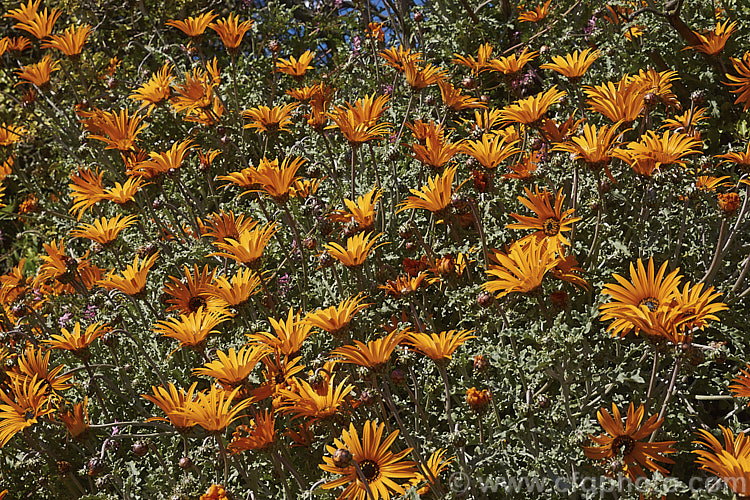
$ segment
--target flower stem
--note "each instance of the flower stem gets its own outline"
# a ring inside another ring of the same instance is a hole
[[[441,374],[443,381],[444,385],[445,399],[445,408],[446,414],[450,428],[450,432],[455,432],[455,423],[452,418],[450,409],[451,405],[450,385],[448,376],[446,368],[444,364],[438,364],[438,368]]]
[[[223,475],[223,484],[227,486],[229,468],[226,449],[221,434],[217,433],[215,436],[217,443],[219,447],[219,452],[222,458],[224,466]]]

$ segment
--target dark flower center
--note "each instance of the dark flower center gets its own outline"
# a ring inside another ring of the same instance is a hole
[[[195,312],[201,307],[205,307],[207,303],[206,299],[201,296],[194,296],[189,299],[188,303],[188,307],[191,312]]]
[[[622,435],[615,438],[612,443],[612,449],[620,450],[622,447],[623,451],[623,456],[626,456],[632,452],[634,448],[636,443],[634,439],[627,435]]]
[[[551,217],[544,220],[542,224],[542,228],[545,235],[550,236],[555,236],[559,233],[560,229],[560,220]]]
[[[645,298],[638,303],[639,307],[645,305],[651,312],[655,312],[659,305],[659,300],[653,297],[647,297]]]
[[[359,465],[360,468],[364,477],[368,483],[371,483],[377,479],[380,475],[380,468],[378,464],[371,460],[367,459],[360,462]]]
[[[27,410],[24,414],[23,418],[27,421],[31,420],[35,418],[35,414],[33,411],[29,410]]]

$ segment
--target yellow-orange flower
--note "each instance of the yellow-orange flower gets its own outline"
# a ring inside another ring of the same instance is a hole
[[[229,316],[224,311],[209,311],[201,307],[197,311],[187,314],[180,314],[179,318],[170,318],[158,321],[153,329],[154,332],[163,336],[172,338],[180,342],[179,348],[186,347],[198,350],[203,350],[210,334],[220,333],[215,328],[222,323],[228,320]]]
[[[141,394],[143,398],[155,404],[167,415],[167,419],[156,417],[149,418],[148,421],[168,421],[181,433],[186,433],[196,424],[183,413],[184,406],[195,399],[195,394],[198,383],[194,382],[185,392],[183,389],[178,389],[171,383],[168,384],[168,388],[152,386],[152,391],[153,395]]]
[[[404,61],[404,75],[407,83],[413,90],[418,91],[435,84],[447,77],[448,71],[432,64],[428,64],[424,66],[418,65],[416,61],[412,60]]]
[[[42,40],[49,36],[52,32],[54,25],[62,13],[59,9],[53,8],[50,12],[46,7],[43,11],[36,11],[32,19],[28,19],[24,21],[14,25],[14,28],[20,29],[29,33],[39,40]]]
[[[224,308],[230,307],[240,308],[248,301],[251,296],[255,295],[261,290],[262,282],[258,274],[250,269],[240,269],[230,280],[224,276],[220,276],[216,278],[210,292],[211,296],[219,301],[218,306]]]
[[[262,191],[265,191],[276,203],[281,204],[285,203],[289,198],[292,187],[300,178],[296,176],[297,171],[307,160],[301,157],[287,157],[282,160],[280,164],[278,159],[270,160],[263,158],[254,174],[254,181],[260,185]]]
[[[545,3],[530,10],[526,11],[520,12],[518,18],[519,22],[531,22],[535,23],[544,20],[549,14],[551,0],[547,0]]]
[[[236,215],[231,211],[227,213],[222,210],[221,212],[209,214],[206,219],[199,221],[201,236],[213,238],[216,241],[223,242],[227,237],[237,239],[241,233],[254,227],[258,223],[250,218],[245,219],[245,214]]]
[[[330,254],[334,258],[342,263],[345,267],[352,268],[356,268],[363,265],[369,254],[375,249],[388,243],[386,242],[376,245],[375,244],[382,234],[382,233],[373,236],[374,232],[366,233],[362,232],[357,235],[352,236],[346,240],[346,248],[337,243],[333,242],[324,245],[324,247]]]
[[[214,277],[216,269],[211,269],[205,264],[202,270],[195,263],[192,268],[186,265],[182,266],[184,278],[169,276],[170,282],[166,283],[163,289],[168,306],[167,311],[179,311],[185,314],[195,312],[202,307],[210,311],[221,310],[221,305],[219,301],[213,298],[212,294]]]
[[[129,175],[136,175],[141,176],[147,179],[152,179],[176,170],[180,168],[185,158],[193,147],[197,147],[190,138],[179,142],[175,142],[169,150],[162,152],[150,152],[147,160],[136,163],[134,167],[129,170]]]
[[[641,404],[636,410],[631,401],[624,424],[618,407],[612,403],[612,414],[602,407],[597,413],[597,419],[606,433],[598,436],[588,435],[598,446],[583,446],[586,457],[604,462],[608,460],[622,460],[623,469],[633,481],[645,475],[643,467],[653,471],[657,471],[666,476],[669,471],[657,462],[673,464],[673,460],[662,455],[678,451],[672,447],[677,441],[650,442],[646,439],[663,424],[663,419],[659,419],[657,415],[653,415],[644,422],[645,407]]]
[[[252,399],[246,399],[232,406],[235,395],[240,391],[239,387],[228,393],[213,385],[208,392],[200,391],[196,393],[196,399],[185,402],[183,408],[176,411],[185,417],[191,422],[200,426],[210,433],[221,433],[233,422],[242,417],[241,412],[251,404]]]
[[[362,196],[358,196],[355,202],[349,199],[343,199],[348,210],[335,210],[328,216],[331,220],[345,224],[351,221],[355,222],[357,231],[363,231],[368,232],[373,230],[376,205],[382,193],[381,189],[375,187]]]
[[[597,50],[589,48],[582,51],[570,53],[564,57],[560,56],[553,56],[552,61],[554,62],[541,65],[540,69],[550,69],[566,77],[572,81],[576,81],[582,77],[594,61],[600,57],[601,53]]]
[[[452,196],[454,192],[453,187],[453,183],[457,167],[453,166],[445,169],[444,173],[428,179],[428,184],[420,189],[422,190],[409,189],[412,194],[402,203],[399,211],[410,209],[423,209],[435,213],[440,213],[444,212],[451,202]],[[460,189],[460,185],[456,190]]]
[[[558,91],[557,87],[553,86],[548,90],[527,98],[518,100],[517,102],[505,107],[501,112],[500,118],[504,122],[516,123],[534,127],[541,125],[542,120],[550,106],[558,101],[567,94],[565,91]]]
[[[679,282],[683,279],[679,274],[679,268],[666,275],[668,262],[664,262],[656,273],[654,266],[653,258],[650,258],[646,269],[639,258],[637,262],[637,269],[631,262],[630,267],[631,282],[618,274],[613,274],[613,278],[620,284],[606,284],[601,293],[611,296],[613,300],[599,306],[601,321],[615,320],[608,326],[607,331],[612,331],[613,336],[619,334],[623,336],[637,327],[628,319],[628,306],[633,306],[637,308],[644,306],[654,313],[661,308],[670,308],[671,299],[678,291]]]
[[[294,378],[293,382],[294,390],[282,389],[279,392],[281,399],[278,411],[283,414],[292,414],[292,420],[299,418],[306,418],[313,422],[330,419],[340,412],[346,403],[345,399],[354,389],[353,384],[346,384],[346,379],[336,386],[332,375],[320,388],[311,386],[306,380]]]
[[[495,252],[494,257],[498,264],[490,264],[486,274],[493,278],[482,286],[485,290],[496,293],[496,297],[500,298],[514,292],[529,294],[534,293],[539,289],[546,274],[556,266],[559,260],[556,256],[554,250],[549,249],[546,241],[532,237],[513,243],[507,253]]]
[[[466,390],[466,402],[473,411],[477,413],[483,413],[487,408],[492,397],[489,391],[485,389],[479,390],[474,387],[472,387]]]
[[[287,74],[299,80],[303,78],[307,70],[314,68],[310,64],[315,57],[315,53],[307,49],[298,59],[292,56],[288,59],[281,58],[276,62],[275,71]]]
[[[215,252],[209,255],[215,255],[232,259],[241,264],[254,268],[260,265],[260,260],[264,250],[271,238],[277,230],[275,221],[258,228],[242,231],[237,239],[231,238],[227,238],[222,242],[218,241],[214,242],[215,246],[225,252]]]
[[[538,56],[538,52],[529,50],[527,46],[518,54],[513,54],[495,59],[489,60],[486,64],[486,68],[487,70],[501,73],[509,77],[509,78],[519,74],[525,65]]]
[[[711,56],[715,56],[722,52],[729,38],[737,29],[737,22],[726,20],[723,24],[719,21],[713,30],[705,33],[692,32],[699,42],[689,46],[682,50],[691,49]]]
[[[645,176],[650,176],[662,166],[667,166],[672,164],[685,165],[684,157],[701,153],[701,143],[694,138],[682,133],[673,133],[666,131],[660,136],[653,131],[649,131],[640,137],[639,141],[630,142],[623,148],[617,148],[613,150],[612,155],[625,161],[638,173]]]
[[[4,122],[0,124],[0,146],[11,146],[20,141],[26,133],[26,129],[24,127]]]
[[[336,359],[341,358],[343,363],[355,364],[369,369],[373,371],[380,371],[386,366],[394,350],[405,338],[405,333],[395,330],[384,337],[365,343],[354,339],[354,345],[348,345],[335,349],[330,352],[331,359]]]
[[[93,169],[84,168],[70,175],[71,182],[68,186],[71,191],[71,196],[73,203],[69,211],[74,214],[77,214],[78,221],[83,214],[95,204],[104,199],[103,173],[100,172],[98,168]]]
[[[211,11],[195,16],[190,17],[183,20],[168,20],[165,25],[177,28],[191,38],[196,38],[201,36],[212,21],[218,16]]]
[[[284,105],[271,108],[267,106],[258,106],[242,112],[244,118],[250,120],[249,124],[244,125],[244,128],[249,128],[268,133],[275,133],[283,131],[290,132],[286,127],[292,123],[292,113],[297,107],[299,103],[291,103]]]
[[[42,48],[54,48],[60,51],[64,54],[72,59],[78,58],[87,39],[92,31],[92,26],[86,24],[76,27],[72,26],[68,28],[60,35],[51,35],[48,41],[42,44]]]
[[[598,171],[604,168],[609,175],[608,165],[616,148],[618,137],[620,133],[619,128],[620,123],[617,123],[612,126],[602,126],[597,129],[596,126],[586,123],[581,136],[573,137],[563,143],[556,144],[551,151],[564,151],[570,153],[575,159],[584,162],[591,170]]]
[[[581,219],[577,217],[573,217],[574,209],[562,210],[562,205],[565,198],[560,188],[554,200],[554,208],[551,202],[552,194],[545,189],[541,191],[536,186],[534,193],[528,188],[524,188],[527,197],[519,196],[518,198],[521,203],[537,215],[534,217],[524,216],[514,213],[509,215],[520,222],[509,224],[505,227],[517,229],[529,229],[536,230],[535,236],[550,241],[549,249],[555,249],[570,244],[563,232],[571,231],[573,223]]]
[[[337,306],[333,306],[310,313],[305,317],[304,321],[312,326],[319,328],[329,333],[335,337],[341,337],[347,331],[352,320],[355,314],[372,304],[363,303],[365,296],[363,293],[350,297],[343,301]]]
[[[459,140],[454,142],[450,140],[450,134],[444,133],[442,129],[437,127],[427,126],[425,131],[425,135],[423,139],[418,138],[421,134],[415,133],[415,137],[424,142],[410,145],[416,159],[433,169],[438,171],[458,153],[461,152],[463,141]]]
[[[128,265],[120,276],[111,271],[106,278],[97,282],[97,284],[109,290],[116,289],[130,296],[138,297],[145,296],[147,274],[154,265],[159,254],[155,253],[147,258],[139,261],[138,255],[135,256],[132,265]]]
[[[472,56],[463,56],[454,52],[454,58],[451,62],[465,66],[471,69],[473,74],[477,74],[484,70],[486,67],[493,50],[492,44],[484,43],[479,46],[476,59]]]
[[[80,322],[76,322],[72,332],[63,327],[61,329],[61,335],[52,335],[50,339],[43,340],[52,349],[59,349],[66,350],[83,359],[88,359],[88,346],[110,329],[105,325],[99,322],[90,325],[82,332]]]
[[[156,106],[169,100],[171,93],[171,84],[175,77],[172,73],[172,66],[170,62],[166,62],[157,72],[152,75],[149,81],[134,91],[128,98],[141,102],[141,107],[148,107],[150,111]]]
[[[699,456],[695,461],[703,469],[722,479],[733,492],[737,494],[740,499],[750,496],[750,440],[744,432],[740,432],[735,436],[730,429],[720,425],[724,442],[723,446],[708,430],[700,429],[697,432],[701,438],[693,443],[707,447],[710,451],[700,449],[691,451]]]
[[[389,450],[398,435],[398,429],[382,440],[385,427],[384,423],[378,424],[367,419],[364,425],[363,434],[361,440],[353,423],[349,425],[349,429],[342,431],[341,439],[334,439],[334,446],[326,446],[329,456],[323,456],[324,463],[318,466],[324,471],[343,476],[338,479],[323,484],[322,488],[327,490],[341,486],[346,486],[338,498],[353,500],[367,500],[371,494],[373,499],[391,500],[392,494],[404,495],[404,487],[400,483],[407,485],[416,476],[416,463],[402,459],[411,452],[411,447],[394,454]],[[357,464],[356,468],[351,463],[337,464],[335,454],[339,449],[350,452],[351,460]],[[363,477],[365,482],[360,479],[360,473]]]
[[[750,397],[750,372],[745,370],[740,370],[740,374],[732,380],[733,384],[729,386],[729,388],[735,397]],[[750,364],[748,364],[746,368],[750,369]],[[750,406],[750,403],[747,404]]]
[[[109,219],[105,217],[94,221],[94,224],[80,224],[77,229],[70,232],[71,236],[86,238],[106,246],[113,242],[124,229],[134,224],[137,218],[135,215],[122,216],[118,213],[116,216]]]
[[[100,119],[97,124],[102,133],[93,134],[88,137],[102,141],[107,144],[106,149],[115,149],[124,152],[132,151],[134,149],[136,137],[142,130],[146,128],[147,124],[142,124],[144,117],[136,113],[130,116],[127,109],[121,109],[119,113],[115,111],[109,112],[103,112]]]
[[[392,124],[385,122],[378,123],[381,116],[388,108],[387,103],[390,97],[384,94],[376,98],[374,94],[358,100],[353,104],[346,102],[344,106],[334,107],[327,115],[335,124],[326,128],[338,128],[351,145],[359,145],[374,139],[382,138],[390,132]]]
[[[500,134],[490,134],[484,133],[480,140],[467,140],[462,147],[462,151],[475,159],[483,166],[488,169],[492,169],[496,168],[504,161],[511,156],[521,151],[516,146],[519,140],[506,141],[506,137]]]
[[[87,436],[90,428],[87,407],[88,401],[88,397],[84,397],[83,401],[75,404],[71,410],[65,409],[60,411],[59,417],[70,434],[74,439],[80,440],[84,440]]]
[[[29,83],[43,88],[50,80],[51,73],[60,69],[60,65],[58,61],[53,61],[51,55],[47,54],[37,63],[31,64],[15,71],[16,74],[21,81],[17,82],[15,86],[25,83]]]
[[[632,124],[638,117],[644,109],[644,89],[637,85],[631,85],[626,76],[617,83],[610,82],[592,87],[584,87],[584,92],[587,96],[588,109],[599,113],[605,116],[613,122],[621,122],[626,126]]]
[[[743,105],[743,111],[750,109],[750,51],[744,53],[741,59],[737,58],[730,58],[737,75],[725,74],[729,82],[724,82],[724,84],[735,88],[729,91],[738,95],[734,103]]]
[[[114,186],[105,190],[103,197],[105,199],[119,205],[123,205],[133,201],[137,192],[143,187],[148,184],[142,176],[132,176],[123,184],[116,182]]]
[[[257,345],[252,347],[245,345],[238,351],[231,347],[228,352],[217,350],[216,355],[218,359],[208,362],[202,367],[193,370],[193,374],[207,376],[213,378],[223,386],[225,390],[232,390],[248,382],[248,378],[250,374],[254,369],[259,361],[269,353],[269,349],[264,345]]]
[[[273,412],[266,410],[262,413],[258,413],[255,419],[250,420],[250,425],[239,425],[234,433],[228,448],[232,453],[238,453],[242,451],[251,450],[263,451],[269,449],[273,444],[276,439],[276,435],[275,420]]]
[[[464,95],[459,88],[457,88],[449,82],[445,80],[441,80],[437,82],[441,93],[441,97],[443,102],[447,107],[456,112],[468,109],[482,108],[486,108],[486,105],[477,98],[469,95]]]
[[[252,341],[259,342],[286,356],[295,357],[301,349],[303,343],[311,334],[312,326],[301,319],[299,311],[295,314],[293,308],[290,308],[286,320],[282,319],[278,320],[269,317],[268,319],[274,332],[259,332],[255,334],[247,334]]]
[[[234,16],[231,12],[228,17],[209,24],[209,27],[219,34],[226,49],[231,53],[236,52],[246,32],[252,28],[254,21],[250,20],[239,22],[239,16]]]
[[[10,394],[0,390],[0,448],[4,446],[15,434],[38,423],[40,417],[51,414],[54,410],[50,403],[44,379],[34,376],[29,379],[14,379],[10,385]]]
[[[10,9],[3,17],[12,18],[21,23],[27,23],[32,21],[36,16],[41,0],[29,0],[27,4],[21,3],[19,7],[15,9]]]
[[[460,346],[469,340],[477,337],[473,335],[473,330],[451,330],[449,331],[444,331],[438,334],[432,333],[433,334],[411,332],[406,339],[405,343],[437,363],[445,363],[450,361],[455,350]]]

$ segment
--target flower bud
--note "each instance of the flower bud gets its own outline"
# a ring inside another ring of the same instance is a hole
[[[391,381],[396,385],[401,385],[405,383],[406,374],[403,370],[399,368],[395,368],[390,375]]]
[[[360,402],[366,406],[370,406],[376,402],[376,398],[372,392],[367,390],[363,390],[359,398]]]
[[[142,441],[138,441],[133,445],[132,450],[135,455],[139,457],[143,457],[147,454],[149,449],[149,445],[146,443]]]
[[[66,476],[70,474],[72,469],[70,462],[66,461],[58,461],[57,463],[57,467],[58,473],[62,476]]]
[[[335,260],[328,251],[322,251],[318,258],[320,266],[324,268],[330,267],[334,264]]]
[[[484,291],[479,293],[477,297],[477,302],[480,307],[486,308],[491,306],[494,301],[493,295]]]
[[[479,372],[483,372],[489,364],[489,363],[484,355],[478,354],[473,359],[473,366],[475,370]]]
[[[93,457],[95,458],[90,459],[87,465],[87,474],[93,477],[98,475],[104,472],[105,468],[105,464],[103,460],[102,460],[97,457]]]
[[[344,449],[337,449],[333,454],[332,460],[335,466],[339,468],[346,468],[350,466],[352,459],[352,455],[348,450]]]

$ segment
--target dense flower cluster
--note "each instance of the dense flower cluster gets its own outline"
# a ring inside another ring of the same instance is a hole
[[[673,70],[655,50],[649,63],[619,71],[613,41],[602,41],[597,32],[622,33],[623,43],[638,45],[648,29],[633,20],[655,9],[636,1],[592,10],[589,2],[521,6],[456,3],[476,25],[514,26],[503,43],[456,43],[436,54],[422,12],[371,13],[378,6],[297,6],[286,14],[269,4],[170,14],[126,47],[110,46],[117,22],[81,7],[31,0],[5,6],[0,43],[1,86],[8,99],[0,110],[0,206],[12,232],[0,277],[0,439],[16,489],[36,467],[55,472],[70,498],[109,494],[131,499],[140,468],[156,471],[139,499],[185,494],[206,499],[301,497],[318,486],[351,500],[425,496],[450,499],[449,471],[469,476],[495,471],[495,462],[532,471],[540,454],[560,447],[539,432],[547,427],[571,444],[555,473],[664,477],[675,463],[720,477],[738,496],[750,496],[750,445],[744,432],[734,433],[750,391],[745,320],[732,319],[747,307],[750,262],[747,232],[750,156],[745,119],[720,131],[714,127],[750,109],[750,52],[739,54],[734,43],[750,24],[719,8],[709,31],[690,30],[677,12],[663,13],[685,41],[670,57],[699,58],[724,106],[708,100],[690,75]],[[582,18],[580,45],[542,45],[560,18]],[[132,23],[153,23],[152,2],[138,2]],[[296,36],[291,15],[310,23]],[[723,446],[709,429],[722,422]]]

